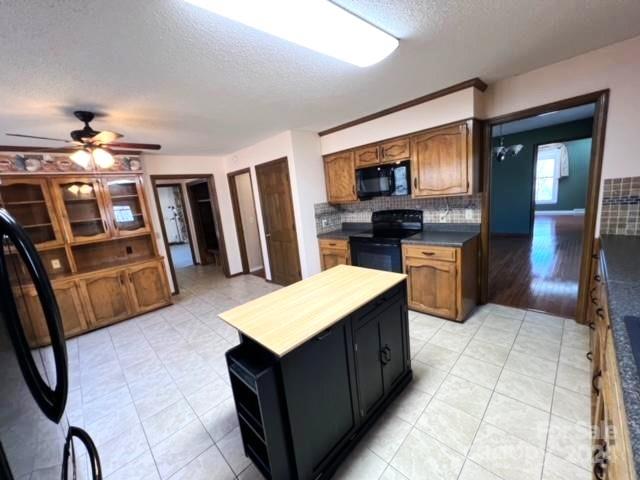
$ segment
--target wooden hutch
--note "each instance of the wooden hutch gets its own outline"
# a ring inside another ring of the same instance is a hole
[[[0,206],[12,214],[30,235],[51,278],[67,337],[74,336],[171,304],[171,299],[163,259],[159,256],[143,188],[141,159],[136,156],[116,156],[114,165],[105,171],[92,164],[86,170],[69,160],[68,155],[60,154],[0,153]],[[30,344],[35,347],[49,344],[49,338],[37,295],[21,262],[12,262],[18,265],[13,279],[14,291]]]

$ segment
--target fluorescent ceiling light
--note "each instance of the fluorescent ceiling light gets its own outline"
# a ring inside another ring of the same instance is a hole
[[[397,48],[399,41],[392,36],[327,0],[184,0],[192,4],[243,24],[302,46],[355,65],[362,67],[370,66],[382,60]]]

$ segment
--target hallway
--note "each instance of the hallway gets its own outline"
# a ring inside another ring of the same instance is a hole
[[[489,285],[489,298],[491,302],[503,305],[540,311],[564,317],[574,318],[576,311],[584,216],[562,215],[536,215],[532,238],[522,237],[493,236],[491,242]]]

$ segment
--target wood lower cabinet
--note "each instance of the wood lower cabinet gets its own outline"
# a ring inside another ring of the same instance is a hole
[[[323,271],[338,265],[346,264],[347,265],[351,265],[350,248],[348,240],[321,239],[319,243],[321,262],[321,268]]]
[[[592,279],[590,292],[591,300],[588,316],[589,326],[591,330],[591,349],[588,356],[592,363],[592,392],[591,396],[593,436],[593,478],[599,480],[634,480],[636,476],[633,455],[622,393],[620,377],[608,311],[607,288],[604,276],[604,266],[599,262],[597,272]]]
[[[470,120],[459,124],[434,129],[412,136],[412,169],[413,185],[412,196],[416,198],[472,194],[476,192],[478,187],[479,157],[479,149],[477,143],[478,135],[474,133],[474,121]]]
[[[170,296],[167,284],[165,280],[166,276],[164,269],[164,264],[160,262],[152,262],[129,268],[127,270],[128,283],[134,310],[139,313],[161,307],[168,303]]]
[[[357,201],[355,173],[355,157],[352,151],[325,156],[324,160],[325,178],[328,202],[336,204],[341,203],[345,203]]]
[[[50,343],[50,337],[36,288],[32,286],[28,286],[14,291],[18,310],[29,345],[33,347],[43,346]],[[76,281],[63,280],[53,282],[54,293],[56,297],[66,338],[85,332],[89,328],[83,307],[79,286]]]
[[[403,257],[404,271],[408,276],[408,304],[411,309],[457,321],[463,321],[477,303],[477,260],[478,256],[477,239],[473,239],[460,248],[419,245],[403,245]]]
[[[117,270],[99,275],[94,275],[90,278],[80,280],[81,289],[90,324],[94,327],[98,327],[108,325],[119,321],[130,316],[133,312],[130,303],[130,297],[124,270]]]

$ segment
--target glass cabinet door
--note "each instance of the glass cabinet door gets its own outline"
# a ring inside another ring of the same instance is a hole
[[[140,181],[138,178],[115,178],[113,179],[103,179],[103,181],[109,202],[109,208],[113,223],[116,235],[124,235],[142,232],[148,230],[148,223],[144,206]]]
[[[6,209],[27,232],[34,244],[40,247],[59,245],[64,242],[58,225],[47,185],[45,179],[1,179],[0,184],[0,206]]]
[[[64,179],[55,181],[57,188],[57,193],[64,209],[67,232],[71,241],[95,240],[109,237],[110,233],[107,226],[105,212],[98,181],[94,179]]]

